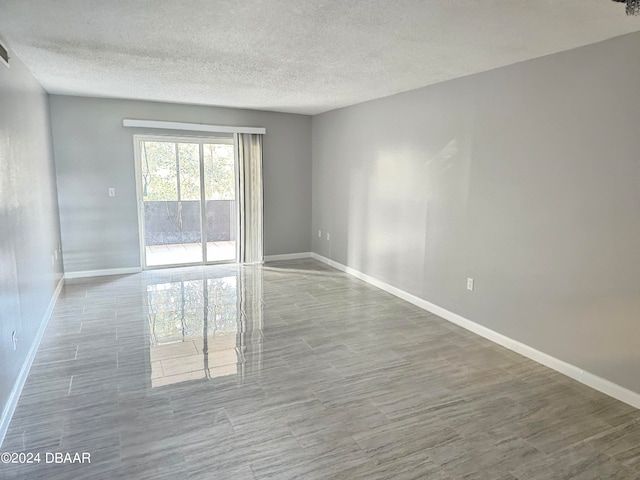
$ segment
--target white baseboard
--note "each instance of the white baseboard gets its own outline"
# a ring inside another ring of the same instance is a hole
[[[302,252],[300,253],[286,254],[272,255],[268,255],[264,257],[264,261],[267,262],[275,261],[292,260],[308,258],[312,257],[312,252]]]
[[[73,279],[80,278],[95,277],[115,275],[120,275],[138,273],[142,271],[142,267],[130,267],[126,268],[121,268],[109,269],[67,272],[63,275],[65,279]]]
[[[40,325],[17,378],[12,389],[0,419],[0,447],[1,447],[9,427],[13,415],[23,388],[47,326],[64,283],[64,278],[61,278],[58,283],[51,298],[48,306],[44,314]]]
[[[635,392],[536,349],[472,321],[448,310],[386,283],[352,268],[315,253],[311,253],[311,257],[332,267],[344,272],[383,290],[457,325],[481,336],[491,341],[550,368],[609,396],[640,409],[640,393]]]

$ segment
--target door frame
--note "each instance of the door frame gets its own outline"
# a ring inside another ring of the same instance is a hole
[[[178,135],[164,134],[134,134],[133,138],[137,212],[138,221],[140,265],[143,270],[147,270],[191,266],[237,263],[240,237],[239,233],[238,190],[238,167],[237,148],[235,148],[236,136],[228,137]],[[202,262],[172,264],[147,266],[146,255],[144,211],[144,204],[142,188],[141,155],[141,141],[152,141],[180,143],[197,143],[199,147],[200,175],[200,204],[201,212],[200,219],[202,254]],[[236,212],[235,219],[236,241],[235,255],[234,259],[217,261],[207,261],[207,246],[205,229],[206,223],[206,202],[204,184],[204,164],[203,145],[207,143],[225,143],[234,146],[234,169],[236,177],[234,183],[236,200],[235,204]]]

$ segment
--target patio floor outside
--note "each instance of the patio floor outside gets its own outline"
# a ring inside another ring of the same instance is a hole
[[[202,247],[201,243],[188,243],[184,244],[174,244],[149,246],[145,247],[146,253],[146,266],[152,266],[171,265],[197,263],[202,263]],[[219,242],[207,242],[207,262],[233,261],[236,257],[236,245],[235,241],[223,241]]]

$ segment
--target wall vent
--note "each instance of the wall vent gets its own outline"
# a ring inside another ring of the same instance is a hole
[[[9,56],[8,51],[4,44],[0,41],[0,63],[2,63],[8,67],[9,67]]]

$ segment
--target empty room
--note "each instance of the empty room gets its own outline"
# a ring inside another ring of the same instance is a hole
[[[640,0],[362,0],[153,0],[0,0],[0,480],[247,479],[640,480]]]

